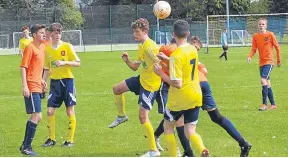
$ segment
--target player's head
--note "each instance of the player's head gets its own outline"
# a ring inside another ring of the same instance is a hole
[[[224,28],[223,31],[225,33],[227,33],[227,28]]]
[[[27,26],[23,26],[21,30],[22,31],[22,35],[24,38],[28,38],[29,36],[29,28]]]
[[[62,30],[63,28],[61,24],[59,23],[54,23],[50,25],[49,28],[50,34],[52,41],[60,41],[62,36]]]
[[[32,25],[30,29],[31,31],[32,36],[35,42],[36,41],[43,42],[45,39],[45,27],[46,29],[45,25],[39,24],[35,24],[37,25]]]
[[[202,48],[202,43],[199,37],[197,36],[192,36],[190,40],[190,44],[196,47],[197,51],[201,50],[199,49]]]
[[[264,32],[262,31],[266,31],[267,27],[267,19],[263,18],[260,18],[258,21],[258,27],[259,31]]]
[[[143,18],[140,18],[136,20],[137,21],[132,22],[131,27],[133,30],[133,36],[136,41],[140,42],[144,42],[148,35],[149,29],[149,24],[148,20]]]
[[[174,22],[173,27],[174,37],[176,41],[179,40],[183,40],[183,39],[187,40],[187,38],[190,34],[190,30],[189,32],[190,27],[187,21],[183,20],[178,20]]]

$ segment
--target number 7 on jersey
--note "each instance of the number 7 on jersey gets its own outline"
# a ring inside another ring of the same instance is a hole
[[[190,59],[190,65],[194,65],[192,67],[191,79],[193,82],[194,78],[195,66],[196,66],[195,61],[196,63],[196,59],[192,59],[191,61]]]

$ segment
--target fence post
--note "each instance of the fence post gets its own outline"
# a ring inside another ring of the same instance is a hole
[[[114,50],[113,49],[112,46],[113,42],[113,38],[112,27],[112,7],[113,6],[109,5],[109,19],[110,33],[110,45],[111,43],[110,47],[111,45],[110,51]]]
[[[139,10],[138,5],[137,3],[136,6],[136,19],[140,18],[139,17],[139,13],[138,8]]]

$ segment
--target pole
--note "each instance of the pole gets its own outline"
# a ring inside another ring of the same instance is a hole
[[[112,26],[112,7],[113,6],[109,5],[109,18],[110,32],[110,51],[113,51],[113,45],[112,47],[113,43],[113,39]]]
[[[226,10],[227,18],[227,22],[226,26],[228,38],[230,37],[230,27],[229,29],[230,25],[229,20],[230,22],[229,13],[229,0],[226,0]]]
[[[157,16],[157,26],[156,31],[157,29],[156,34],[155,42],[156,40],[156,43],[158,38],[160,26],[159,25],[159,18]],[[155,0],[155,5],[158,1],[159,0]],[[160,40],[160,42],[161,42],[161,41]]]

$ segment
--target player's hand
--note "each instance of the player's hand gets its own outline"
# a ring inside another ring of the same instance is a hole
[[[249,65],[251,63],[251,59],[252,58],[248,57],[247,62]]]
[[[123,52],[122,55],[122,57],[123,61],[127,62],[129,60],[129,56],[127,52]]]
[[[30,94],[30,92],[28,86],[24,86],[22,90],[22,92],[23,96],[29,98]]]
[[[161,60],[169,60],[169,56],[168,58],[163,52],[159,52],[157,55],[157,57]]]
[[[155,73],[159,76],[161,76],[162,72],[163,74],[162,67],[160,64],[154,64],[154,67],[153,68]]]
[[[59,60],[55,61],[56,68],[57,67],[58,67],[66,65],[66,61]]]
[[[280,67],[281,65],[281,63],[278,63],[277,66]]]
[[[47,83],[43,80],[42,79],[41,83],[43,91],[43,92],[47,92]]]

